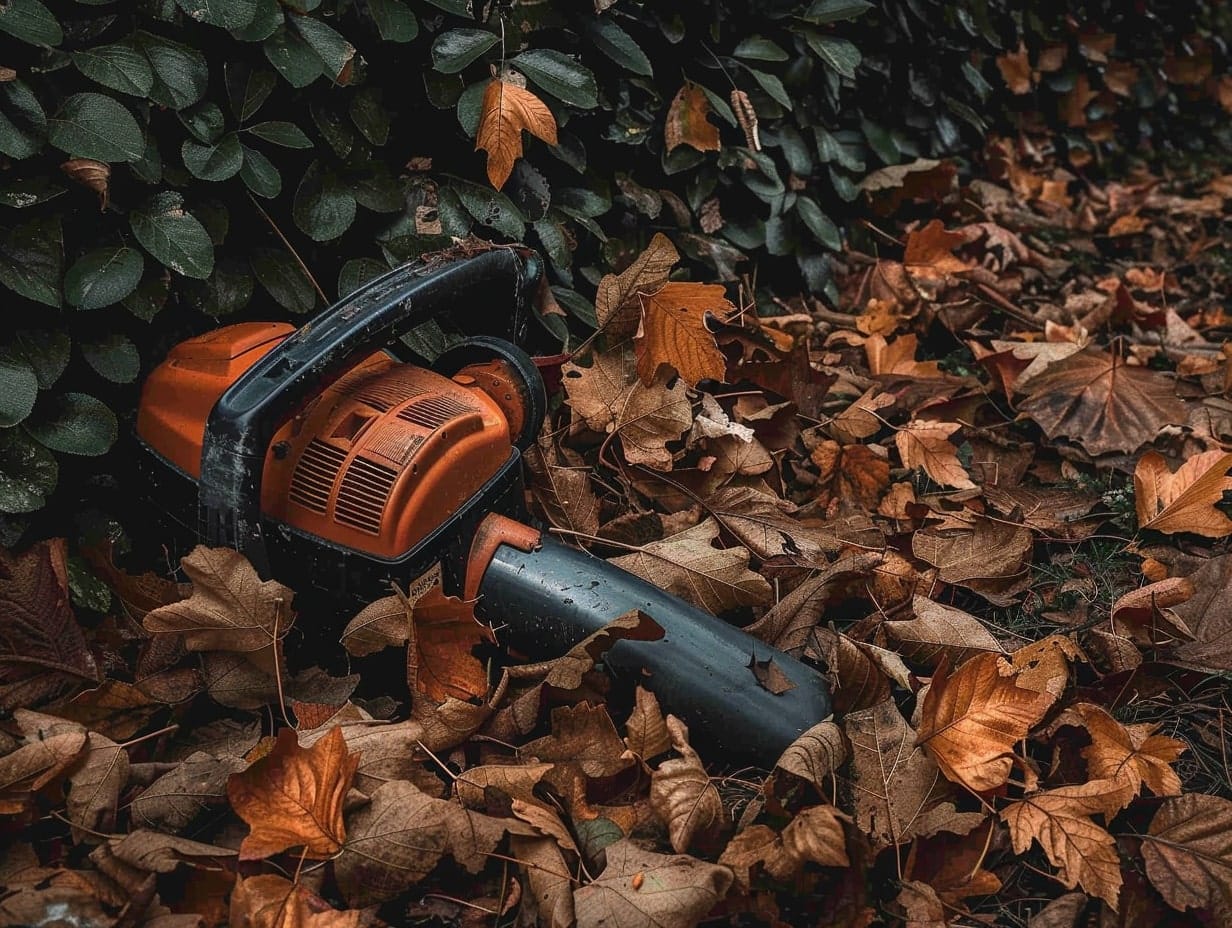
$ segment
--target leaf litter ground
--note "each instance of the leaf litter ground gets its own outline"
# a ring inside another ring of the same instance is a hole
[[[259,579],[234,553],[197,549],[176,578],[118,570],[104,549],[84,552],[115,594],[105,615],[71,608],[66,545],[54,541],[0,556],[0,701],[11,716],[0,728],[0,924],[38,924],[57,911],[106,926],[646,925],[1211,926],[1232,921],[1232,791],[1228,769],[1232,556],[1227,553],[1232,371],[1228,310],[1232,177],[1208,168],[1093,183],[1021,141],[994,141],[961,185],[954,164],[922,162],[868,178],[865,229],[838,261],[836,306],[789,296],[761,303],[685,277],[665,236],[598,288],[599,333],[562,368],[562,392],[528,467],[537,516],[564,536],[824,669],[834,684],[835,711],[764,769],[736,769],[690,744],[688,729],[643,689],[612,689],[598,667],[613,641],[654,635],[649,617],[631,613],[552,662],[498,667],[486,660],[495,633],[431,580],[369,605],[323,650],[306,647],[292,589]],[[517,156],[508,127],[492,128],[494,161]],[[769,662],[749,667],[767,690],[790,685]]]

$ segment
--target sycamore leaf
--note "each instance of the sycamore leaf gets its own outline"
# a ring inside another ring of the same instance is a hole
[[[358,928],[363,913],[356,909],[341,911],[334,908],[304,887],[277,875],[264,874],[246,878],[238,877],[229,902],[229,928]]]
[[[487,666],[471,652],[484,642],[494,642],[494,637],[489,627],[480,623],[474,613],[474,603],[444,594],[441,586],[435,586],[412,605],[407,662],[407,680],[412,693],[426,695],[436,703],[451,697],[462,700],[485,698],[488,691]]]
[[[209,548],[199,545],[180,562],[192,582],[192,593],[189,598],[154,609],[145,616],[142,624],[151,633],[179,633],[189,651],[219,651],[240,653],[258,668],[272,674],[279,657],[281,639],[295,620],[291,607],[294,592],[275,580],[262,581],[244,556],[229,548]]]
[[[1232,802],[1221,797],[1191,793],[1167,800],[1155,815],[1143,840],[1142,851],[1148,877],[1170,906],[1181,911],[1191,908],[1209,909],[1214,916],[1213,924],[1228,924],[1232,919]]]
[[[1014,744],[1025,737],[1052,703],[1047,694],[1019,686],[1013,677],[1000,673],[998,654],[983,652],[971,658],[951,674],[945,661],[937,668],[921,707],[919,741],[935,758],[946,777],[977,792],[995,789],[1005,783],[1012,766]]]
[[[679,260],[679,253],[664,233],[656,233],[645,250],[619,275],[606,275],[601,279],[596,292],[595,307],[599,327],[612,336],[632,335],[637,327],[640,311],[639,293],[656,291],[666,283],[671,269]]]
[[[735,306],[727,299],[723,285],[685,282],[669,282],[651,292],[641,294],[641,320],[634,343],[637,359],[637,370],[644,385],[653,383],[660,365],[666,364],[674,368],[685,381],[694,385],[703,379],[724,380],[726,360],[706,324],[707,313],[723,322],[735,313]]]
[[[1207,451],[1188,458],[1175,473],[1171,472],[1164,458],[1156,452],[1150,450],[1139,459],[1134,472],[1135,503],[1140,527],[1170,534],[1185,532],[1212,538],[1221,538],[1232,533],[1232,519],[1216,508],[1225,491],[1232,489],[1232,477],[1226,476],[1232,467],[1232,454],[1220,451]]]
[[[574,891],[574,902],[578,924],[589,926],[609,925],[624,928],[693,928],[725,896],[733,881],[733,874],[727,867],[709,863],[690,856],[657,854],[643,849],[624,837],[605,848],[606,867],[596,879]]]
[[[815,806],[802,811],[779,833],[764,825],[752,825],[734,837],[720,856],[719,863],[732,868],[739,886],[744,890],[749,889],[752,868],[760,865],[771,879],[782,882],[794,879],[806,862],[833,867],[847,867],[850,863],[846,849],[846,841],[838,812],[831,806]]]
[[[706,118],[711,109],[705,93],[701,87],[691,82],[686,82],[674,97],[667,114],[664,132],[666,147],[669,153],[682,144],[686,144],[700,151],[717,151],[721,148],[718,128]]]
[[[515,161],[523,155],[522,131],[525,130],[550,145],[557,145],[557,127],[555,119],[550,110],[538,97],[522,86],[495,78],[485,88],[476,138],[476,150],[485,150],[488,156],[487,167],[488,178],[494,188],[499,189],[505,185],[512,171]]]
[[[978,653],[986,651],[1001,653],[1003,649],[997,640],[975,617],[959,609],[916,595],[913,600],[914,619],[886,622],[883,626],[890,638],[897,642],[904,658],[933,666],[947,654],[955,665]]]
[[[286,727],[280,731],[273,750],[244,771],[230,776],[227,786],[228,797],[235,811],[252,829],[239,848],[242,860],[262,859],[291,847],[303,846],[305,855],[312,858],[328,858],[342,847],[346,832],[342,815],[342,805],[359,763],[359,756],[349,752],[341,729],[336,727],[309,748],[301,748],[295,731]]]
[[[640,577],[715,614],[743,605],[764,605],[772,597],[768,581],[748,568],[749,551],[742,547],[719,549],[712,546],[719,534],[719,524],[711,517],[692,527],[659,541],[643,545],[633,553],[610,559],[611,563]]]
[[[1125,725],[1119,722],[1101,707],[1088,703],[1077,703],[1064,711],[1057,724],[1076,720],[1090,735],[1092,744],[1082,751],[1087,763],[1088,776],[1093,780],[1124,781],[1131,789],[1130,798],[1136,796],[1144,783],[1156,796],[1179,796],[1182,788],[1180,779],[1171,766],[1188,747],[1184,742],[1156,733],[1159,725],[1147,723]]]
[[[895,441],[904,467],[911,469],[922,468],[936,483],[960,489],[971,489],[975,486],[956,456],[958,450],[948,439],[963,426],[958,423],[949,423],[926,420],[914,420],[896,432]]]
[[[704,844],[723,823],[723,806],[720,796],[695,750],[688,743],[688,729],[678,718],[668,714],[666,724],[673,748],[682,756],[664,761],[652,772],[650,788],[650,803],[656,814],[667,826],[672,847],[678,853],[684,853],[696,842]]]
[[[950,275],[960,274],[971,270],[973,265],[953,255],[953,249],[965,243],[966,238],[961,232],[947,232],[939,219],[933,219],[924,228],[908,234],[903,259],[903,266],[917,287],[926,298],[933,299]]]

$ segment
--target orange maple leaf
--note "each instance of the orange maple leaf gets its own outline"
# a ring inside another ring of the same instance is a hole
[[[691,82],[685,82],[674,98],[667,114],[665,125],[665,140],[668,153],[684,143],[700,151],[717,151],[721,148],[718,128],[706,118],[711,109],[703,88]]]
[[[690,385],[704,379],[723,380],[726,366],[713,334],[706,326],[705,317],[709,313],[724,321],[734,314],[736,308],[726,297],[722,285],[684,282],[668,282],[653,292],[641,294],[641,323],[634,342],[639,376],[644,384],[653,383],[659,364],[670,364]]]
[[[1187,532],[1211,538],[1220,538],[1232,533],[1232,520],[1216,508],[1226,490],[1232,489],[1232,478],[1226,475],[1232,467],[1232,453],[1215,450],[1201,453],[1186,460],[1176,472],[1172,472],[1162,456],[1153,451],[1145,453],[1135,468],[1134,479],[1136,509],[1140,526],[1169,534]]]
[[[516,160],[523,155],[522,131],[526,130],[550,145],[557,145],[557,127],[555,119],[548,107],[535,95],[517,84],[494,78],[485,89],[476,139],[476,150],[485,150],[488,155],[487,169],[488,177],[494,188],[499,189],[507,182]]]
[[[422,693],[438,703],[450,697],[466,700],[486,697],[488,690],[488,678],[486,665],[471,652],[483,642],[495,642],[491,630],[477,620],[474,614],[474,602],[445,595],[438,585],[416,601],[412,610],[407,662],[408,683],[413,693]]]
[[[305,856],[318,859],[330,857],[341,849],[345,836],[342,807],[361,757],[349,752],[340,728],[336,727],[308,749],[301,748],[295,731],[288,728],[281,730],[272,751],[245,770],[230,777],[227,784],[228,799],[235,812],[248,823],[251,830],[240,846],[240,860],[261,859],[295,846],[303,846]]]
[[[960,232],[948,232],[940,220],[933,219],[922,229],[908,233],[903,261],[907,273],[919,284],[940,284],[947,275],[963,273],[971,269],[971,264],[955,256],[953,250],[966,242],[966,237]]]
[[[895,441],[904,467],[911,469],[921,468],[935,481],[940,484],[961,489],[970,489],[976,487],[957,457],[958,448],[950,442],[950,437],[962,427],[959,423],[924,420],[913,420],[895,434]]]

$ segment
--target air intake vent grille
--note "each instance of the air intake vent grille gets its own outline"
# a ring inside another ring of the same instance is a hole
[[[342,480],[335,506],[335,518],[338,523],[348,525],[371,534],[379,534],[383,514],[398,472],[392,469],[362,458],[354,458]]]
[[[449,396],[429,396],[412,404],[396,414],[399,418],[427,428],[434,429],[460,416],[474,411],[474,407],[459,401]]]
[[[337,475],[346,457],[346,452],[334,447],[319,439],[313,439],[305,450],[298,461],[290,486],[290,499],[297,504],[321,513],[326,511],[330,492]]]
[[[363,387],[356,395],[359,400],[384,412],[423,392],[419,387],[406,383],[403,379],[386,377],[377,379]]]

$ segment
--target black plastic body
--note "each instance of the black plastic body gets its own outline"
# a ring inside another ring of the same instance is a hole
[[[504,323],[496,333],[516,342],[527,328],[527,306],[542,273],[540,258],[529,250],[502,248],[461,259],[403,266],[368,283],[304,325],[254,365],[223,394],[210,414],[204,436],[199,493],[199,533],[208,545],[233,547],[243,552],[263,576],[270,574],[270,562],[263,535],[260,508],[262,470],[271,438],[282,424],[365,356],[394,344],[416,325],[434,316],[446,315]]]
[[[545,538],[540,549],[525,553],[505,544],[498,548],[480,583],[479,609],[502,627],[502,641],[536,659],[556,656],[628,610],[641,609],[662,627],[665,635],[657,641],[618,641],[603,659],[613,675],[631,678],[656,694],[665,709],[686,721],[693,743],[720,752],[711,756],[769,765],[804,731],[832,712],[828,684],[817,670],[763,643],[739,629],[594,556]],[[778,695],[763,687],[753,673],[752,662],[770,659],[795,686]]]

